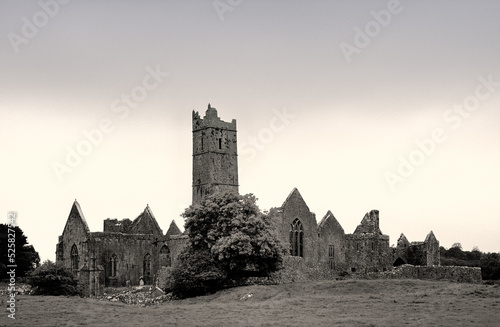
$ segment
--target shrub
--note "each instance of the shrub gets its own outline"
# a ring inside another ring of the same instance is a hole
[[[179,298],[183,298],[197,296],[212,293],[222,288],[225,280],[227,276],[222,269],[218,266],[216,262],[208,251],[195,251],[189,246],[178,256],[178,265],[173,269],[172,274],[173,280],[172,291],[173,295]]]
[[[77,295],[83,295],[77,281],[71,272],[64,268],[62,264],[52,262],[48,260],[44,262],[30,274],[29,281],[33,288],[33,295]]]

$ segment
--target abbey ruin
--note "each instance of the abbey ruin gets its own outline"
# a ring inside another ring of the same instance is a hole
[[[140,283],[151,284],[161,268],[175,266],[177,256],[187,243],[187,238],[172,221],[166,233],[162,231],[149,205],[134,219],[105,219],[102,233],[90,231],[79,203],[75,200],[72,206],[64,228],[56,247],[56,261],[61,262],[77,276],[89,295],[98,294],[102,286],[113,286],[136,285]],[[347,234],[331,211],[327,212],[318,224],[315,214],[311,212],[299,191],[295,187],[275,213],[274,218],[279,222],[281,240],[290,247],[290,256],[296,257],[306,265],[318,266],[336,273],[359,273],[382,272],[404,263],[425,266],[440,265],[439,243],[432,231],[420,242],[409,242],[402,233],[395,247],[390,247],[389,236],[383,234],[379,227],[379,210],[372,210],[366,214],[352,234]],[[202,119],[197,111],[192,112],[193,146],[192,201],[194,206],[207,194],[214,192],[238,192],[237,132],[236,121],[226,122],[220,119],[216,109],[209,105]]]

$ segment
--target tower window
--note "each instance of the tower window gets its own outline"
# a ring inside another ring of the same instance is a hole
[[[222,148],[222,138],[220,138],[218,139],[219,143],[219,150],[223,149]]]

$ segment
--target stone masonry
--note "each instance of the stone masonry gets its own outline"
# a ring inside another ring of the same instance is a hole
[[[63,231],[56,246],[56,261],[62,263],[76,275],[88,295],[99,294],[103,286],[138,285],[141,280],[146,284],[151,284],[162,269],[175,266],[177,256],[187,244],[187,239],[173,221],[165,235],[148,205],[135,219],[104,219],[103,232],[90,232],[79,203],[75,200],[72,206]],[[379,226],[379,210],[372,210],[366,213],[353,234],[347,234],[331,211],[327,212],[318,225],[315,215],[309,208],[298,189],[294,188],[281,206],[270,210],[272,218],[276,220],[282,242],[289,245],[290,257],[287,261],[313,271],[322,271],[321,276],[343,273],[363,273],[384,272],[395,266],[410,264],[425,266],[435,266],[440,264],[439,243],[431,230],[423,242],[409,242],[402,233],[395,248],[389,247],[389,236],[382,233]],[[193,146],[192,203],[196,206],[206,194],[218,192],[238,192],[237,134],[236,121],[226,122],[220,119],[216,109],[209,105],[202,119],[198,112],[192,112]]]

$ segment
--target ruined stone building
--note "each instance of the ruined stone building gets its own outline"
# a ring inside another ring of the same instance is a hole
[[[426,265],[440,265],[439,248],[439,243],[431,230],[424,242],[417,242],[409,243],[406,237],[402,236],[406,242],[398,241],[398,245],[395,249],[390,247],[389,236],[382,233],[379,227],[379,210],[373,210],[365,214],[360,223],[352,234],[346,234],[341,225],[332,213],[328,211],[318,224],[314,213],[311,212],[298,190],[294,189],[286,199],[282,206],[278,208],[274,218],[279,220],[281,240],[290,244],[290,255],[303,257],[306,264],[320,266],[340,272],[360,273],[386,271],[392,267],[403,264]]]
[[[117,286],[126,284],[137,285],[141,279],[147,284],[152,283],[155,275],[161,267],[175,266],[176,257],[187,244],[187,239],[172,220],[168,231],[164,234],[148,205],[134,220],[126,219],[105,219],[102,232],[90,232],[79,203],[75,200],[72,206],[64,228],[56,247],[56,261],[62,263],[78,277],[81,284],[85,285],[88,294],[96,294],[102,286]],[[375,210],[367,212],[353,234],[347,234],[333,214],[329,210],[318,224],[315,215],[309,208],[297,189],[293,189],[282,205],[272,212],[280,227],[279,234],[282,241],[290,246],[290,255],[303,258],[306,265],[317,266],[341,272],[364,272],[385,271],[393,266],[407,263],[419,265],[439,265],[439,243],[431,231],[424,242],[409,242],[402,233],[395,249],[389,246],[389,236],[383,234],[379,227],[379,212]],[[192,113],[193,145],[192,200],[194,206],[206,195],[215,192],[238,192],[237,133],[235,120],[224,122],[218,117],[217,110],[209,105],[202,119],[197,111]]]
[[[81,284],[85,285],[90,294],[98,293],[97,288],[104,286],[123,286],[128,280],[134,285],[139,284],[141,277],[146,284],[152,283],[155,272],[162,266],[168,267],[173,265],[176,257],[185,244],[185,239],[173,220],[165,235],[161,230],[149,206],[132,221],[128,219],[119,220],[115,219],[108,219],[104,220],[103,232],[90,232],[83,213],[79,203],[75,200],[72,206],[62,234],[56,248],[56,262],[61,262],[77,276]]]

